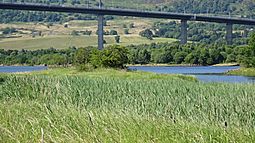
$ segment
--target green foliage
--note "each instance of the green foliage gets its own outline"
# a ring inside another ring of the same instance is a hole
[[[103,67],[102,58],[103,52],[101,50],[95,49],[93,51],[92,49],[91,55],[90,62],[95,68],[102,67]]]
[[[228,74],[233,75],[248,76],[255,77],[255,68],[241,68],[237,70],[232,70],[227,73]]]
[[[109,46],[105,48],[102,52],[102,63],[104,67],[122,68],[124,68],[124,65],[128,63],[128,59],[127,54],[128,56],[128,51],[125,47],[117,45],[111,45],[113,46]]]
[[[152,40],[153,38],[153,33],[150,29],[146,29],[142,31],[139,33],[140,36],[145,37],[148,39]]]
[[[150,63],[151,59],[151,52],[150,52],[146,49],[139,49],[137,50],[131,50],[129,57],[129,62],[132,64],[146,64]]]
[[[77,71],[83,72],[81,71],[89,72],[93,71],[95,69],[94,66],[89,63],[85,64],[81,64],[75,67],[79,70]]]
[[[102,67],[119,68],[124,68],[125,64],[129,63],[128,62],[128,51],[125,47],[117,45],[111,45],[113,46],[109,46],[104,49],[100,51],[101,50],[93,50],[91,54],[91,64],[95,67]]]
[[[39,60],[41,63],[45,63],[47,65],[67,65],[67,58],[65,56],[57,54],[48,54],[41,56]]]
[[[255,52],[255,32],[251,34],[249,41],[249,46],[253,49],[254,49]]]
[[[75,52],[74,57],[74,61],[76,65],[84,65],[89,63],[90,61],[90,56],[92,51],[94,47],[88,47],[84,48],[80,48]]]
[[[243,50],[242,55],[240,58],[240,61],[243,66],[248,68],[253,67],[255,67],[255,33],[253,33],[250,37],[249,41],[249,45],[248,47],[244,47],[247,49]]]
[[[225,25],[223,24],[211,23],[207,23],[189,22],[188,27],[188,33],[187,37],[189,41],[204,43],[209,44],[217,43],[220,44],[226,44],[225,35]],[[181,24],[174,21],[169,21],[171,22],[156,22],[154,23],[152,28],[155,33],[155,37],[159,37],[170,38],[180,39],[180,32],[181,34],[180,28]],[[252,31],[252,27],[250,26],[234,26],[234,31],[243,31],[241,32],[237,32],[233,33],[234,43],[236,45],[243,45],[247,44],[247,40],[246,35],[248,35],[244,33],[248,33]]]
[[[66,76],[61,75],[57,72],[57,76],[37,75],[11,75],[5,84],[0,85],[0,110],[3,114],[0,114],[1,130],[0,138],[2,142],[43,142],[65,142],[128,142],[177,142],[254,142],[255,138],[254,128],[255,124],[253,117],[254,113],[255,89],[253,84],[232,84],[210,83],[206,84],[198,82],[193,82],[174,77],[166,78],[172,75],[165,75],[153,74],[141,72],[119,72],[111,70],[104,70],[100,72],[92,72],[86,73],[82,76],[74,76],[70,75]],[[135,79],[135,77],[145,77],[141,79]]]
[[[177,52],[174,56],[174,62],[175,60],[176,64],[180,64],[183,63],[185,58],[188,54],[185,52]]]
[[[174,63],[183,64],[181,63],[196,65],[210,65],[222,63],[238,63],[246,67],[254,67],[254,52],[252,46],[229,46],[218,44],[204,45],[206,44],[192,44],[180,45],[177,43],[151,43],[153,44],[135,45],[127,46],[128,52],[128,60],[130,64],[145,64],[152,63],[169,64]],[[95,48],[89,47],[77,49],[75,47],[64,50],[57,50],[53,48],[44,50],[29,51],[23,50],[20,51],[16,50],[0,50],[0,64],[7,65],[21,64],[38,65],[44,64],[65,65],[71,64],[76,65],[91,63],[94,67],[104,67],[103,59],[105,50],[99,51]],[[119,35],[113,38],[115,38],[117,44],[119,41]],[[114,45],[113,47],[119,48]],[[113,50],[112,52],[117,52]],[[105,54],[111,56],[113,55]]]

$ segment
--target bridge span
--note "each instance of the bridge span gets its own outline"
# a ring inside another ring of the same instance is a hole
[[[180,38],[181,44],[186,44],[187,42],[187,30],[188,26],[187,21],[200,21],[204,22],[225,23],[226,25],[226,36],[227,44],[231,45],[232,44],[233,34],[232,36],[233,30],[233,24],[250,25],[255,25],[255,20],[251,19],[235,18],[228,17],[210,16],[204,16],[193,14],[183,14],[177,13],[161,12],[145,11],[141,11],[126,9],[111,9],[103,8],[100,3],[98,8],[89,8],[77,6],[54,5],[39,4],[31,3],[0,3],[0,9],[20,10],[37,11],[60,12],[74,13],[89,14],[93,14],[98,15],[98,47],[99,49],[103,49],[103,25],[104,15],[127,16],[135,17],[152,18],[171,19],[180,20],[181,22],[181,34]]]

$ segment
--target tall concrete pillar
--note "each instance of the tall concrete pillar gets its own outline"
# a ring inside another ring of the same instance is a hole
[[[180,36],[181,40],[180,38],[181,44],[187,44],[187,31],[188,25],[187,24],[187,20],[181,20],[181,38]]]
[[[232,45],[233,43],[233,24],[231,23],[227,23],[226,26],[226,40],[228,45]]]
[[[103,39],[104,32],[103,27],[104,29],[103,21],[104,23],[104,16],[102,15],[98,15],[98,49],[101,50],[104,48],[104,37]]]

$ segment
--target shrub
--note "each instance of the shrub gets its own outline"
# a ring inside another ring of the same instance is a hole
[[[104,50],[100,51],[101,50],[93,50],[91,54],[91,63],[95,68],[100,67],[120,68],[124,68],[124,65],[128,63],[128,51],[125,47],[117,45],[107,46]]]
[[[127,29],[124,29],[124,34],[129,34],[129,29],[125,28]]]
[[[114,37],[116,42],[116,43],[120,43],[120,36],[118,35]]]
[[[128,51],[125,47],[117,45],[111,45],[113,46],[109,46],[104,49],[102,55],[102,63],[104,67],[120,68],[124,68],[124,65],[128,63]]]
[[[79,48],[76,52],[74,56],[74,61],[76,65],[84,65],[89,63],[90,62],[90,58],[93,47],[87,47],[85,48]]]
[[[110,30],[109,34],[112,35],[118,35],[118,32],[115,30]]]
[[[139,33],[140,36],[145,37],[150,40],[154,39],[153,38],[153,33],[150,29],[146,29],[142,31]]]

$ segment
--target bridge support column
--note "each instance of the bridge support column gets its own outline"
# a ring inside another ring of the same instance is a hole
[[[187,24],[187,20],[181,20],[181,35],[180,39],[181,37],[180,42],[182,44],[187,44],[187,31],[188,25]]]
[[[231,23],[227,23],[226,26],[226,40],[228,45],[232,45],[233,43],[233,24]]]
[[[98,49],[101,50],[104,48],[104,35],[103,37],[104,33],[104,24],[103,26],[104,20],[104,16],[102,15],[98,15]]]

